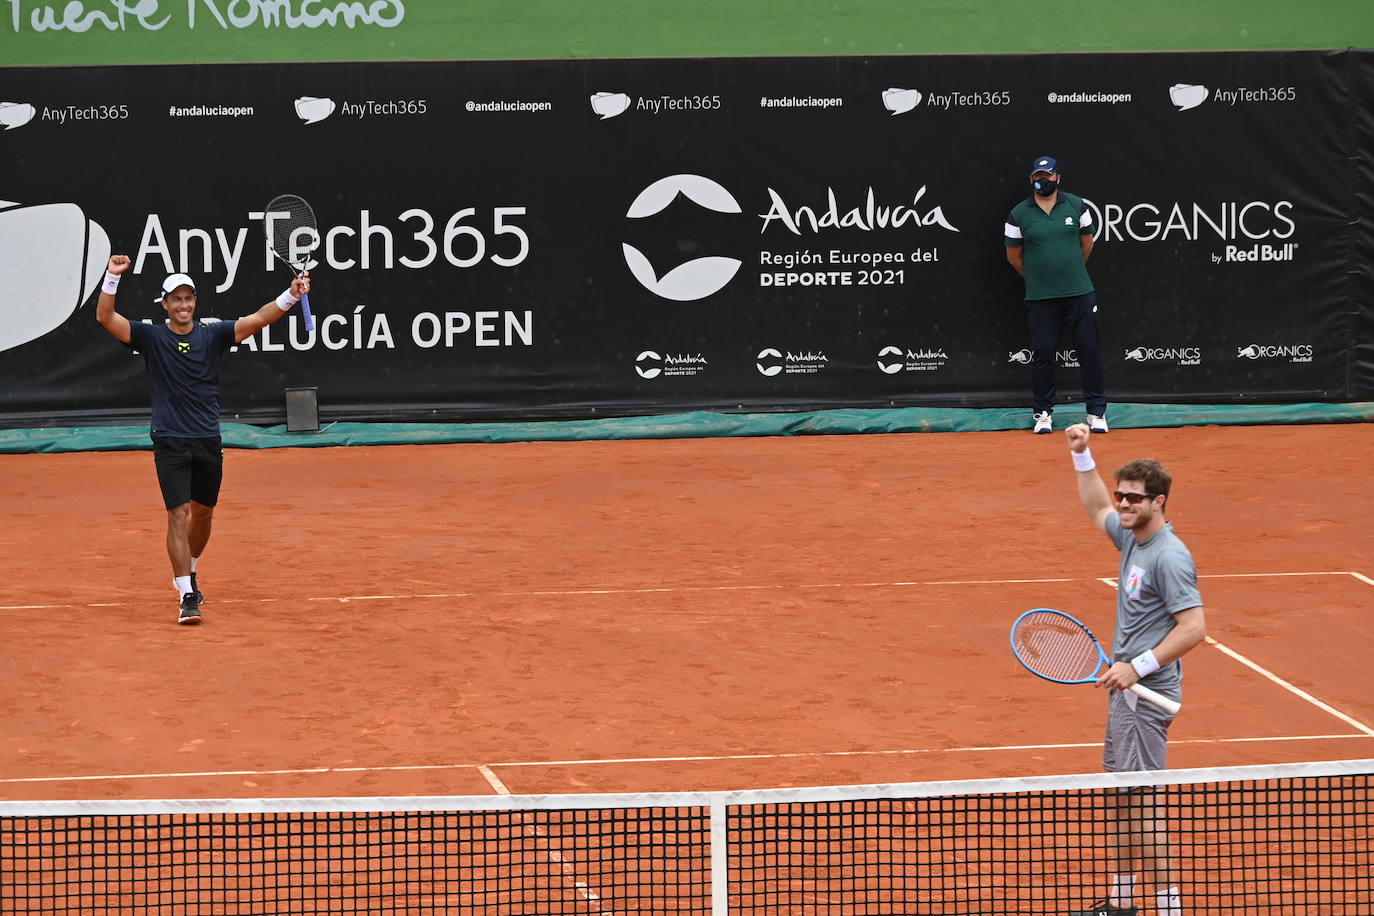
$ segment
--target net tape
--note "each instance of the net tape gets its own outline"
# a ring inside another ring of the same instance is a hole
[[[1058,913],[1084,907],[1101,896],[1119,864],[1119,831],[1154,838],[1169,857],[1137,863],[1149,894],[1149,868],[1168,869],[1188,913],[1368,913],[1374,898],[1374,760],[1327,763],[1060,777],[713,793],[340,799],[252,799],[0,803],[0,911],[7,913],[626,913]]]

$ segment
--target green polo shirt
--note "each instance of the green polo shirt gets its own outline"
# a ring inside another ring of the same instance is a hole
[[[1040,207],[1033,196],[1017,204],[1008,215],[1005,227],[1005,243],[1008,248],[1024,246],[1023,265],[1026,300],[1035,300],[1081,296],[1094,290],[1083,257],[1080,235],[1093,233],[1092,215],[1080,197],[1062,191],[1048,214]]]

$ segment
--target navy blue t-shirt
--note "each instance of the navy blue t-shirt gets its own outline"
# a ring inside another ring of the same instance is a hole
[[[219,399],[220,365],[223,353],[235,343],[234,320],[204,323],[197,320],[188,334],[176,334],[164,323],[148,324],[131,321],[131,343],[144,357],[149,383],[152,405],[150,431],[153,436],[193,438],[212,438],[220,435],[220,410]]]

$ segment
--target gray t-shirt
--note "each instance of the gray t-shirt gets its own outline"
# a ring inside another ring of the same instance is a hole
[[[1112,512],[1105,518],[1104,531],[1121,552],[1117,610],[1112,656],[1114,661],[1129,661],[1142,653],[1155,648],[1176,625],[1175,613],[1202,605],[1194,562],[1187,548],[1174,532],[1170,522],[1144,542],[1138,542],[1134,534],[1121,526],[1118,513]],[[1144,684],[1154,689],[1178,687],[1182,677],[1180,660],[1176,660],[1143,679]]]

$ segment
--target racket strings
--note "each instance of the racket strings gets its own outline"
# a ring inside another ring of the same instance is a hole
[[[1099,668],[1099,656],[1092,637],[1080,627],[1076,626],[1057,615],[1028,616],[1017,628],[1014,643],[1017,653],[1028,666],[1043,676],[1058,680],[1078,680],[1092,676]]]
[[[309,204],[300,197],[293,195],[282,195],[270,202],[265,209],[267,223],[269,227],[268,238],[274,250],[279,256],[297,269],[303,269],[320,240],[315,215]]]

